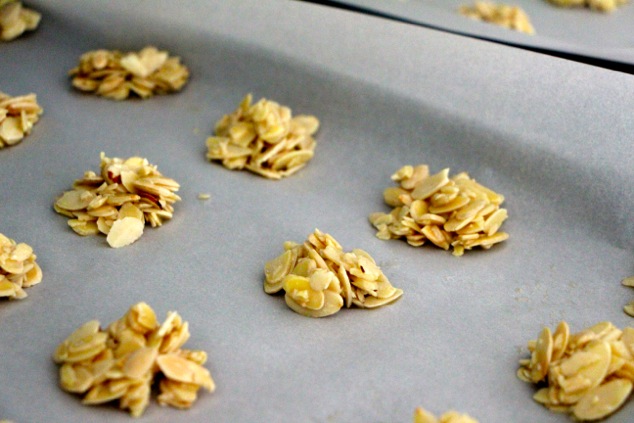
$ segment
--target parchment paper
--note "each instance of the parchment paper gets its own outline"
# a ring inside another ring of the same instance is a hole
[[[153,399],[141,422],[409,422],[416,405],[438,414],[454,408],[486,422],[567,422],[568,417],[551,413],[531,399],[536,389],[516,379],[517,360],[528,356],[524,345],[546,325],[553,327],[564,318],[575,331],[607,319],[622,327],[633,323],[621,310],[634,294],[618,282],[633,273],[634,224],[632,220],[634,164],[632,155],[634,80],[629,76],[489,43],[305,3],[282,1],[165,1],[117,0],[108,2],[30,1],[45,16],[37,32],[0,46],[0,89],[12,95],[36,92],[45,112],[30,136],[17,146],[0,150],[0,233],[33,246],[45,276],[41,284],[28,289],[25,301],[0,301],[0,417],[20,422],[131,422],[129,415],[113,406],[82,406],[79,398],[58,388],[58,368],[50,358],[56,346],[81,324],[94,318],[107,325],[139,300],[149,302],[161,320],[169,310],[177,310],[189,324],[192,335],[186,347],[205,350],[217,388],[215,394],[202,393],[190,411],[159,407]],[[472,251],[459,258],[434,247],[413,248],[401,241],[380,241],[366,218],[371,212],[388,210],[381,197],[393,172],[407,163],[463,171],[506,196],[508,241],[488,251]],[[395,286],[406,292],[397,303],[375,310],[349,309],[325,319],[308,319],[288,310],[282,297],[263,294],[263,263],[280,254],[284,240],[302,241],[316,227],[334,236],[346,249],[363,248],[371,253]],[[141,240],[123,249],[109,249],[104,236],[78,237],[52,208],[53,201],[87,170],[98,170],[99,151],[117,157],[142,156],[182,184],[174,218],[159,229],[147,228]],[[291,106],[295,113],[311,113],[321,120],[316,156],[305,169],[287,180],[272,181],[244,172],[233,172],[206,161],[204,141],[221,115],[233,110],[247,92]],[[75,92],[66,75],[85,51],[98,48],[135,50],[151,43],[180,56],[193,75],[181,94],[118,102]],[[632,401],[609,422],[631,422],[634,412]],[[210,201],[197,200],[198,193],[211,193]]]

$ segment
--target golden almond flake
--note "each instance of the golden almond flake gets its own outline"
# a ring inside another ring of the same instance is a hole
[[[179,382],[194,384],[204,388],[211,392],[215,391],[215,385],[210,375],[209,371],[200,365],[180,355],[171,353],[173,354],[162,354],[156,359],[158,367],[168,379]]]
[[[123,53],[119,51],[98,50],[90,51],[82,55],[78,66],[72,69],[69,73],[72,78],[72,85],[77,89],[84,92],[91,92],[104,97],[116,100],[126,100],[132,93],[144,99],[157,94],[167,94],[181,90],[189,77],[189,70],[180,61],[179,57],[170,57],[167,51],[159,51],[156,47],[148,46],[138,52]]]
[[[0,2],[0,41],[10,41],[17,38],[27,31],[32,31],[36,29],[41,19],[41,14],[31,9],[24,7],[21,1],[15,1],[11,0]]]
[[[43,109],[38,105],[35,94],[31,94],[15,97],[0,92],[0,149],[17,144],[26,136],[30,133],[33,126],[39,120],[39,116],[43,113]]]
[[[603,12],[613,12],[617,8],[624,5],[628,3],[628,0],[547,0],[552,4],[559,7],[569,8],[572,7],[584,7],[589,8],[596,11]]]
[[[197,197],[198,199],[203,201],[211,199],[211,195],[207,193],[199,193]]]
[[[439,190],[444,186],[449,183],[448,175],[450,170],[447,168],[436,174],[424,178],[420,180],[420,182],[416,184],[411,192],[411,196],[416,200],[424,200],[432,196],[435,192]]]
[[[122,367],[122,371],[126,377],[133,379],[141,379],[146,373],[150,371],[158,356],[158,351],[153,348],[144,347],[136,350],[127,355]]]
[[[478,421],[466,414],[462,414],[454,411],[449,411],[443,414],[440,418],[436,418],[433,414],[428,411],[420,407],[415,409],[413,419],[413,423],[478,423]]]
[[[567,349],[570,336],[569,325],[564,321],[560,322],[552,336],[553,342],[552,350],[551,355],[551,360],[554,361],[559,360],[563,356]]]
[[[473,6],[462,6],[459,10],[460,14],[475,20],[479,20],[531,35],[535,33],[534,27],[532,25],[528,16],[524,10],[517,6],[511,6],[507,4],[476,0]]]
[[[531,360],[531,379],[536,383],[542,380],[548,373],[549,365],[551,360],[553,343],[550,328],[545,327],[538,338],[535,349],[533,352]]]
[[[264,98],[252,105],[252,95],[248,94],[233,113],[223,116],[215,125],[215,136],[208,137],[206,143],[208,149],[207,159],[221,162],[226,168],[234,170],[246,169],[252,172],[270,179],[278,179],[292,175],[305,166],[313,157],[316,143],[312,135],[319,129],[319,121],[314,116],[302,115],[293,117],[290,108]]]
[[[428,166],[420,165],[413,167],[407,164],[391,177],[399,186],[387,188],[384,192],[384,199],[387,205],[393,207],[390,213],[374,213],[369,216],[370,223],[378,230],[376,237],[384,240],[405,238],[409,244],[415,247],[423,246],[427,240],[439,247],[447,250],[453,246],[453,255],[460,256],[467,250],[479,247],[486,249],[507,239],[510,235],[498,231],[507,216],[507,211],[499,207],[505,197],[471,180],[468,174],[462,173],[449,178],[449,169],[445,169],[436,174],[430,175]]]
[[[120,409],[128,409],[132,416],[141,416],[149,403],[154,378],[160,379],[161,394],[157,401],[162,405],[166,404],[181,408],[189,408],[197,398],[196,392],[201,387],[213,392],[215,385],[208,370],[202,366],[206,361],[207,355],[204,351],[180,349],[189,336],[187,321],[183,322],[178,313],[170,312],[162,324],[157,323],[154,311],[145,303],[139,303],[132,306],[124,316],[109,325],[106,330],[101,330],[99,322],[95,320],[87,322],[76,330],[58,346],[53,355],[54,361],[60,365],[60,387],[69,392],[84,395],[81,403],[89,405],[100,404],[118,400]]]
[[[630,395],[632,390],[632,381],[624,379],[614,379],[606,383],[587,392],[573,408],[573,414],[579,421],[593,421],[602,419],[613,413],[620,408]]]
[[[577,420],[596,420],[604,418],[618,409],[629,397],[634,379],[634,355],[628,345],[634,343],[634,328],[626,328],[622,331],[609,322],[602,322],[574,334],[570,334],[568,326],[565,322],[561,322],[553,334],[551,343],[548,328],[544,328],[538,340],[529,342],[528,346],[533,355],[530,360],[520,360],[520,367],[517,372],[518,378],[528,383],[545,383],[546,386],[537,391],[533,398],[554,412],[573,414]],[[549,342],[552,346],[550,361],[542,358],[548,354],[544,352]],[[544,378],[539,378],[545,372]]]
[[[623,307],[623,311],[627,314],[632,317],[634,317],[634,301],[632,301]],[[634,287],[634,276],[630,276],[622,280],[621,282],[623,286],[632,287]]]
[[[36,262],[37,257],[34,253],[32,247],[24,243],[18,243],[2,234],[0,234],[0,298],[17,299],[24,299],[27,295],[23,288],[28,288],[41,282],[42,278],[42,270]]]
[[[344,252],[342,246],[331,236],[316,229],[303,244],[285,243],[285,251],[278,257],[266,263],[264,270],[265,276],[264,289],[269,295],[284,290],[286,304],[294,311],[307,317],[324,317],[337,313],[344,305],[348,308],[354,305],[363,308],[376,308],[393,302],[402,296],[403,291],[393,287],[371,256],[363,250],[355,249],[348,253]]]
[[[124,218],[116,220],[112,226],[107,236],[107,243],[113,248],[120,248],[131,244],[140,238],[143,233],[144,223],[142,220],[132,217],[124,217]]]
[[[107,242],[113,249],[131,244],[142,235],[146,223],[154,227],[161,226],[164,220],[172,219],[174,209],[173,204],[181,199],[176,193],[181,186],[175,181],[162,175],[155,165],[151,165],[145,158],[133,157],[126,159],[110,158],[101,153],[101,167],[99,175],[91,171],[85,172],[84,178],[75,181],[73,189],[62,194],[54,203],[55,211],[70,218],[68,224],[79,235],[92,235],[100,233],[107,235]]]

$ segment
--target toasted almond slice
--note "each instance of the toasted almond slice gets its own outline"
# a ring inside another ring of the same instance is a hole
[[[317,318],[324,317],[334,314],[340,310],[343,305],[343,301],[342,296],[331,291],[324,291],[324,306],[318,310],[310,309],[301,306],[287,293],[285,297],[286,304],[294,311],[304,316]]]
[[[33,253],[33,249],[28,245],[24,243],[20,243],[16,245],[16,246],[9,256],[10,260],[23,261],[28,259]]]
[[[278,158],[273,161],[272,168],[274,170],[282,170],[286,168],[290,169],[291,168],[301,165],[307,162],[312,158],[314,154],[312,150],[299,150],[285,153]]]
[[[380,307],[391,303],[397,300],[403,295],[403,291],[400,289],[395,289],[394,293],[390,297],[384,298],[375,297],[373,296],[365,297],[364,301],[360,301],[353,299],[352,302],[359,307],[364,308],[371,309]]]
[[[91,202],[94,198],[94,196],[84,194],[88,191],[72,190],[74,191],[67,191],[59,198],[57,200],[55,204],[59,207],[65,210],[74,211],[82,210],[86,208]]]
[[[30,287],[39,283],[42,281],[42,271],[39,265],[34,262],[33,264],[33,268],[26,273],[26,279],[23,284],[23,287],[26,288]]]
[[[91,387],[94,381],[94,377],[91,371],[87,368],[76,364],[66,363],[60,367],[59,375],[60,377],[60,386],[68,392],[79,393],[84,393]]]
[[[551,332],[548,327],[544,327],[537,340],[536,346],[531,359],[531,379],[536,383],[540,381],[548,374],[549,366],[551,361],[552,355],[553,341]]]
[[[406,174],[410,172],[408,168],[400,177],[401,187],[405,189],[410,190],[414,189],[422,180],[429,177],[429,166],[422,164],[416,166],[412,168],[410,176]],[[397,174],[402,170],[405,168],[401,168]]]
[[[0,275],[0,298],[3,297],[11,297],[15,296],[16,292],[16,285]]]
[[[107,243],[113,248],[120,248],[131,244],[141,237],[143,233],[144,225],[143,221],[133,217],[123,217],[125,218],[116,220],[112,226],[107,236]]]
[[[4,140],[8,145],[13,145],[15,144],[24,138],[24,132],[22,128],[21,121],[21,117],[6,117],[0,124],[0,140]]]
[[[327,289],[330,285],[333,279],[337,279],[331,271],[323,269],[316,269],[310,276],[309,281],[311,289],[315,291],[323,291]]]
[[[561,361],[562,370],[565,370],[565,366],[569,361],[577,370],[573,373],[577,376],[581,376],[589,381],[589,389],[596,387],[603,381],[609,369],[611,361],[611,349],[608,343],[604,341],[596,340],[590,342],[584,349],[574,354],[570,358]],[[593,360],[577,360],[574,356],[585,354],[589,356],[594,356]],[[575,359],[579,363],[573,363]],[[570,370],[569,373],[573,372],[575,370]]]
[[[497,232],[490,236],[479,237],[478,239],[465,242],[465,247],[472,248],[476,246],[480,246],[484,248],[489,247],[493,245],[501,242],[509,238],[508,233],[502,232]]]
[[[158,351],[154,348],[143,347],[145,348],[140,348],[127,355],[123,365],[123,372],[126,377],[133,379],[140,379],[151,370],[158,355]]]
[[[409,165],[404,165],[406,166],[401,167],[398,171],[391,175],[391,180],[396,182],[400,182],[402,180],[409,178],[413,175],[414,170],[413,166]],[[409,188],[413,188],[413,186]]]
[[[629,396],[632,390],[632,382],[625,379],[615,379],[596,387],[585,394],[573,408],[573,413],[576,418],[582,421],[594,421],[604,418],[613,413],[622,406]]]
[[[77,219],[71,219],[66,222],[71,228],[75,232],[80,235],[83,236],[95,235],[99,233],[99,229],[94,221],[88,221]]]
[[[196,363],[180,356],[176,354],[162,354],[156,360],[158,366],[165,376],[171,380],[176,381],[195,384],[204,388],[212,392],[215,390],[215,385],[208,370]]]
[[[414,413],[413,422],[414,423],[438,423],[438,420],[434,415],[427,411],[421,408],[416,408]]]
[[[30,31],[36,29],[41,19],[41,14],[31,9],[22,8],[20,15],[20,19],[25,23],[25,29]]]
[[[265,264],[264,272],[267,283],[274,284],[282,280],[285,276],[289,274],[291,270],[295,266],[297,258],[297,253],[295,249],[291,249],[286,251],[281,255]]]
[[[450,244],[447,241],[439,227],[436,225],[427,225],[423,227],[421,232],[433,243],[439,247],[445,249],[445,250],[449,249]]]
[[[119,210],[118,215],[118,219],[122,219],[127,217],[131,217],[139,220],[144,222],[144,215],[142,211],[138,207],[131,203],[125,203]]]
[[[429,197],[449,182],[448,175],[449,171],[448,167],[436,174],[427,177],[421,180],[415,187],[411,194],[414,200],[423,200]]]
[[[569,326],[565,321],[561,321],[558,325],[553,335],[553,342],[552,355],[551,360],[556,361],[560,359],[564,354],[567,348],[570,335]]]
[[[459,210],[466,209],[461,215],[467,216],[471,218],[474,217],[477,212],[481,207],[480,203],[475,204],[475,206],[472,206],[473,202],[467,196],[459,195],[456,198],[443,205],[439,206],[429,206],[429,212],[435,214],[439,214],[451,212],[457,209],[456,219],[462,221],[468,220],[467,224],[471,219],[464,218],[460,217],[461,211]],[[476,211],[474,212],[469,212],[471,207],[475,207]]]
[[[289,274],[284,279],[284,283],[283,287],[287,294],[291,296],[298,304],[307,309],[316,310],[323,308],[325,300],[325,295],[323,291],[317,291],[311,288],[309,278]]]
[[[352,301],[353,297],[351,284],[346,270],[343,265],[340,265],[337,272],[337,275],[341,284],[342,290],[342,295],[345,300],[346,306],[348,309],[352,305]]]
[[[400,197],[403,195],[409,195],[409,192],[402,188],[398,187],[389,187],[384,190],[383,195],[384,200],[386,204],[392,207],[398,207],[404,205],[404,204]],[[417,206],[417,210],[421,209],[420,208],[420,204],[425,204],[419,201],[419,203]]]
[[[486,234],[490,236],[496,233],[502,224],[508,217],[507,210],[505,209],[499,209],[494,212],[489,216],[485,219],[483,229]]]
[[[20,1],[11,1],[7,3],[3,2],[0,8],[0,28],[12,26],[14,24],[19,20],[22,9],[22,5]]]
[[[520,367],[516,372],[516,376],[521,380],[528,383],[533,383],[533,382],[530,376],[530,371],[528,368],[524,367]]]
[[[315,116],[309,115],[297,115],[292,118],[292,122],[297,129],[302,128],[305,133],[309,135],[312,135],[318,131],[320,125],[319,121]]]
[[[630,276],[630,277],[625,278],[621,281],[622,285],[630,287],[634,287],[634,276]]]
[[[97,385],[90,389],[90,390],[82,400],[82,404],[99,404],[106,403],[121,397],[125,394],[125,388],[111,391],[107,385]]]
[[[100,207],[87,210],[87,214],[94,217],[99,218],[110,218],[114,219],[118,214],[118,210],[114,206],[108,205],[103,205]],[[105,204],[106,200],[105,196],[100,198],[99,202],[103,201]]]

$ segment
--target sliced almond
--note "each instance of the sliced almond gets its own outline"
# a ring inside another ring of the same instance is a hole
[[[125,218],[116,220],[112,226],[107,236],[107,243],[113,248],[120,248],[131,244],[142,236],[144,227],[144,222],[134,217],[123,217]]]

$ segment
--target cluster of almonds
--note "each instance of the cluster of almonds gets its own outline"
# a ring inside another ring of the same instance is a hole
[[[0,40],[5,41],[10,41],[20,36],[26,31],[31,31],[36,29],[39,24],[41,18],[41,14],[33,10],[23,7],[21,1],[11,0],[0,0]]]
[[[573,414],[576,419],[584,421],[601,420],[616,411],[629,398],[634,380],[634,328],[628,327],[621,331],[609,322],[602,322],[575,334],[570,334],[567,322],[561,322],[553,334],[546,326],[537,339],[527,343],[532,358],[521,360],[517,374],[520,379],[530,383],[547,385],[536,392],[533,398],[553,411]]]
[[[618,7],[625,5],[629,0],[547,0],[551,3],[557,6],[562,7],[587,7],[593,10],[604,12],[612,12]]]
[[[74,87],[85,92],[92,92],[105,97],[117,100],[125,100],[131,93],[135,93],[142,98],[148,98],[155,94],[165,94],[180,90],[187,81],[189,76],[189,70],[180,63],[180,57],[169,57],[168,52],[159,50],[151,46],[145,48],[138,52],[123,53],[118,51],[98,50],[87,52],[81,56],[79,65],[69,72]]]
[[[153,308],[142,302],[132,306],[125,315],[101,331],[99,321],[93,320],[81,326],[57,347],[53,357],[55,362],[62,365],[60,369],[60,386],[66,391],[84,395],[83,404],[103,404],[118,399],[120,408],[129,410],[133,416],[140,416],[148,405],[153,382],[159,380],[160,394],[157,401],[162,405],[169,405],[179,408],[189,408],[197,398],[197,392],[202,387],[213,393],[215,385],[208,370],[202,366],[208,360],[205,351],[181,349],[190,336],[187,322],[183,321],[178,313],[170,311],[165,321],[159,326]]]
[[[7,297],[11,299],[24,299],[27,295],[23,288],[27,288],[32,286],[41,282],[42,276],[42,270],[36,262],[36,256],[33,252],[33,248],[23,242],[18,244],[13,240],[0,233],[0,298]]]
[[[421,408],[416,408],[413,419],[413,423],[477,423],[479,422],[466,414],[461,414],[457,412],[453,411],[449,411],[443,414],[440,418],[436,418],[433,414]]]
[[[249,93],[233,113],[222,117],[217,123],[215,129],[216,136],[209,137],[206,142],[208,148],[207,159],[212,160],[220,160],[227,169],[245,169],[271,179],[279,179],[293,174],[305,166],[313,156],[316,143],[312,136],[318,130],[319,122],[316,117],[307,115],[292,116],[291,109],[264,98],[252,105],[252,97]]]
[[[37,102],[36,95],[34,94],[12,97],[4,93],[0,92],[0,149],[6,146],[10,146],[16,144],[21,141],[24,137],[30,133],[33,126],[38,120],[43,111]]]
[[[75,181],[73,190],[67,191],[55,201],[54,208],[57,212],[70,218],[68,225],[77,233],[82,236],[102,233],[107,235],[107,241],[111,247],[116,248],[131,244],[142,235],[145,223],[149,222],[152,227],[162,226],[162,221],[173,217],[173,204],[181,198],[174,193],[179,190],[179,184],[171,178],[164,177],[155,166],[148,163],[146,158],[132,157],[125,160],[107,157],[101,152],[101,170],[99,175],[91,171],[85,172],[84,177]]]
[[[285,253],[265,264],[265,276],[264,289],[266,293],[271,294],[284,290],[286,303],[294,311],[307,317],[324,317],[338,312],[345,303],[348,309],[353,304],[361,308],[376,308],[397,300],[404,292],[400,289],[394,288],[369,254],[363,250],[355,249],[351,252],[345,253],[339,243],[331,236],[316,229],[302,245],[287,241],[284,245]]]
[[[508,233],[497,232],[507,215],[507,211],[499,206],[504,200],[503,196],[479,184],[464,172],[449,178],[449,169],[445,169],[438,173],[430,176],[427,164],[414,167],[406,165],[391,176],[392,180],[399,183],[398,187],[387,188],[384,192],[384,202],[395,208],[388,214],[379,212],[371,214],[369,220],[378,230],[377,237],[384,240],[406,238],[409,244],[416,247],[421,246],[428,240],[437,246],[446,250],[452,245],[454,255],[459,256],[476,246],[486,249],[508,238]]]
[[[629,315],[629,316],[634,317],[634,301],[633,301],[628,304],[624,306],[624,312]],[[631,277],[626,278],[622,281],[622,285],[629,287],[633,287],[634,289],[634,276],[629,276]]]
[[[476,0],[473,6],[464,6],[460,7],[459,12],[463,15],[470,18],[490,23],[520,32],[533,35],[535,31],[528,16],[523,9],[517,6],[512,6],[504,4],[497,4],[486,1],[480,1]]]

